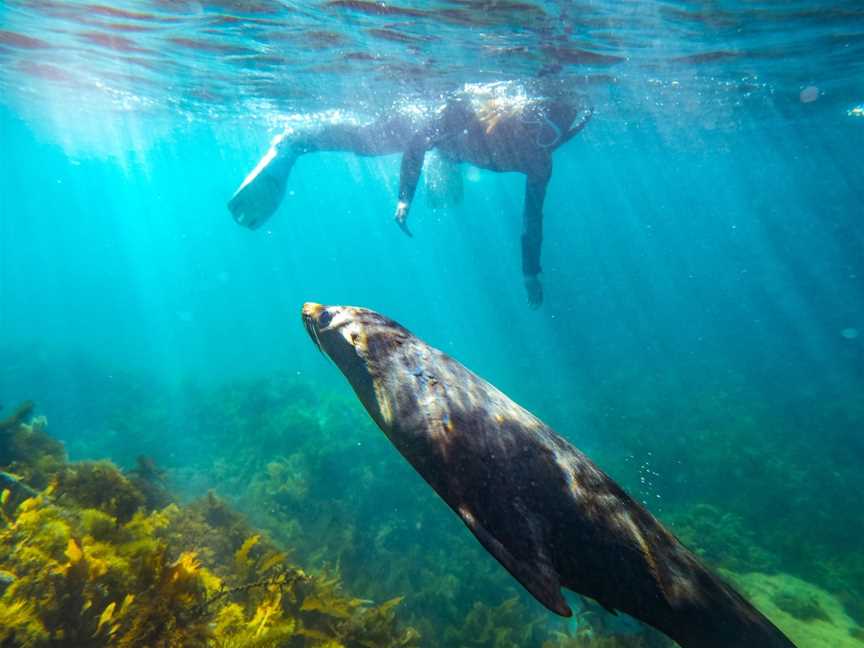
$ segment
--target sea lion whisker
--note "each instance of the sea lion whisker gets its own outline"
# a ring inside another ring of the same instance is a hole
[[[308,335],[320,352],[323,354],[323,350],[320,343],[317,332],[311,319],[304,316],[303,319],[303,323]]]

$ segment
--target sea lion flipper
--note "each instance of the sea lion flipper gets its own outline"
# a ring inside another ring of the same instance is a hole
[[[618,611],[614,608],[606,604],[599,601],[596,602],[605,610],[610,614],[614,616],[618,616]]]
[[[460,506],[457,511],[462,520],[484,547],[490,553],[540,602],[550,610],[564,617],[572,617],[572,612],[561,593],[561,585],[557,573],[547,564],[538,559],[530,562],[516,558],[501,542],[490,533],[486,529],[467,508]]]

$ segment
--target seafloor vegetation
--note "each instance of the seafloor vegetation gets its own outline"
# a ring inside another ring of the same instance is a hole
[[[108,461],[68,463],[62,445],[46,434],[44,417],[29,418],[31,406],[27,403],[0,423],[0,463],[4,468],[0,510],[0,642],[1,646],[136,647],[253,646],[400,647],[418,646],[419,636],[413,628],[398,626],[395,616],[401,597],[375,604],[345,594],[338,575],[321,571],[305,571],[292,562],[278,544],[251,528],[244,518],[212,492],[186,505],[173,502],[161,483],[161,473],[143,459],[137,469],[124,473]]]
[[[3,570],[0,626],[17,628],[0,645],[27,645],[24,637],[87,637],[67,645],[119,645],[158,630],[166,637],[147,645],[292,645],[523,647],[658,647],[670,644],[656,634],[586,603],[574,602],[575,619],[562,622],[532,600],[482,549],[381,435],[350,396],[321,395],[303,380],[282,376],[236,382],[213,390],[190,387],[168,399],[132,380],[103,397],[98,422],[90,422],[86,434],[63,433],[74,456],[107,457],[130,467],[124,472],[105,462],[68,463],[60,446],[44,434],[44,424],[29,411],[8,417],[0,430],[0,466],[15,476],[6,488],[0,564]],[[802,647],[864,647],[864,563],[860,473],[849,445],[864,421],[861,402],[798,403],[793,412],[741,393],[714,391],[670,405],[610,383],[590,395],[592,424],[591,455],[630,491],[642,497],[681,538],[749,596]],[[843,434],[851,439],[841,451]]]

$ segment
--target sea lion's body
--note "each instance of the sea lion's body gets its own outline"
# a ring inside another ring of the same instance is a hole
[[[393,321],[365,309],[304,305],[304,321],[313,338],[345,373],[367,410],[401,453],[463,521],[483,545],[536,598],[554,612],[567,616],[571,613],[559,590],[563,586],[592,598],[610,610],[623,611],[663,631],[685,648],[777,648],[794,646],[772,624],[724,582],[712,574],[650,514],[580,452],[541,421],[446,354],[425,344]]]

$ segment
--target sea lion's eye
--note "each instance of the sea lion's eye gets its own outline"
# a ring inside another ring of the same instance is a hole
[[[318,320],[318,324],[320,328],[325,328],[329,325],[332,320],[332,315],[329,311],[325,310],[319,315]]]

